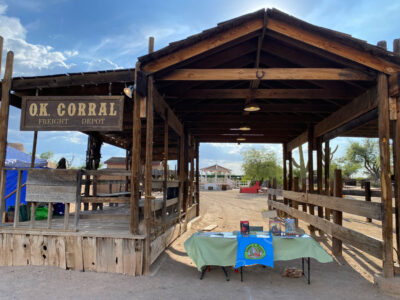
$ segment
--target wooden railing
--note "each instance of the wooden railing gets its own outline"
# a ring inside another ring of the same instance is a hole
[[[333,218],[333,222],[324,218],[302,211],[298,210],[298,204],[306,205],[324,207],[336,212],[343,213],[343,212],[382,221],[382,205],[379,203],[369,202],[338,197],[329,196],[284,190],[275,189],[269,188],[267,192],[269,196],[268,205],[295,218],[303,221],[333,237],[334,238],[347,243],[359,249],[364,251],[377,258],[382,259],[383,255],[383,243],[382,241],[349,228],[344,227]],[[271,196],[280,197],[290,200],[291,205],[287,205],[278,200],[272,200]]]

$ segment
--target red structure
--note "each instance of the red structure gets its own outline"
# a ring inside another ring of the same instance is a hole
[[[259,189],[260,191],[259,181],[258,181],[252,186],[248,187],[244,187],[240,188],[240,193],[258,193]]]

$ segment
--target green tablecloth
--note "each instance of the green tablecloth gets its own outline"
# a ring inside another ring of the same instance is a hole
[[[184,246],[187,253],[196,265],[199,271],[201,271],[202,267],[210,265],[221,266],[234,266],[236,262],[237,246],[237,239],[216,237],[200,236],[195,232],[190,238],[185,241]],[[274,257],[274,261],[280,261],[291,260],[306,257],[313,258],[322,263],[333,262],[332,258],[312,237],[288,239],[273,236]]]

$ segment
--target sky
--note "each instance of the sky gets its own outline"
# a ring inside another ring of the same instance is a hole
[[[148,37],[155,36],[155,50],[165,47],[171,42],[182,39],[214,26],[218,23],[263,8],[277,8],[296,17],[316,25],[347,33],[373,44],[381,40],[386,40],[391,51],[393,39],[400,37],[400,1],[396,0],[369,1],[365,0],[273,0],[269,1],[207,0],[198,1],[190,0],[155,0],[151,1],[119,0],[115,1],[89,0],[70,1],[64,0],[0,0],[0,35],[4,37],[4,49],[15,51],[14,76],[27,76],[114,69],[134,67],[138,57],[147,53]],[[77,132],[39,132],[37,153],[49,151],[56,153],[55,159],[65,157],[78,166],[84,164],[87,136]],[[241,151],[253,147],[274,151],[280,159],[282,155],[281,145],[221,144],[212,143],[200,145],[200,168],[217,163],[232,169],[235,174],[241,174]],[[32,147],[33,133],[19,131],[20,109],[10,108],[8,142],[22,142],[29,153]],[[113,156],[125,156],[125,151],[106,144],[102,149],[102,162]],[[339,144],[338,156],[343,155],[350,139],[338,138],[333,141],[333,146]]]

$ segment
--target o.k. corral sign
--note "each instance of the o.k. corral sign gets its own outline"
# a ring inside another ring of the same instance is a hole
[[[83,131],[121,131],[123,128],[123,114],[124,96],[26,96],[22,97],[21,120],[21,130],[45,131],[66,131],[70,130]]]

